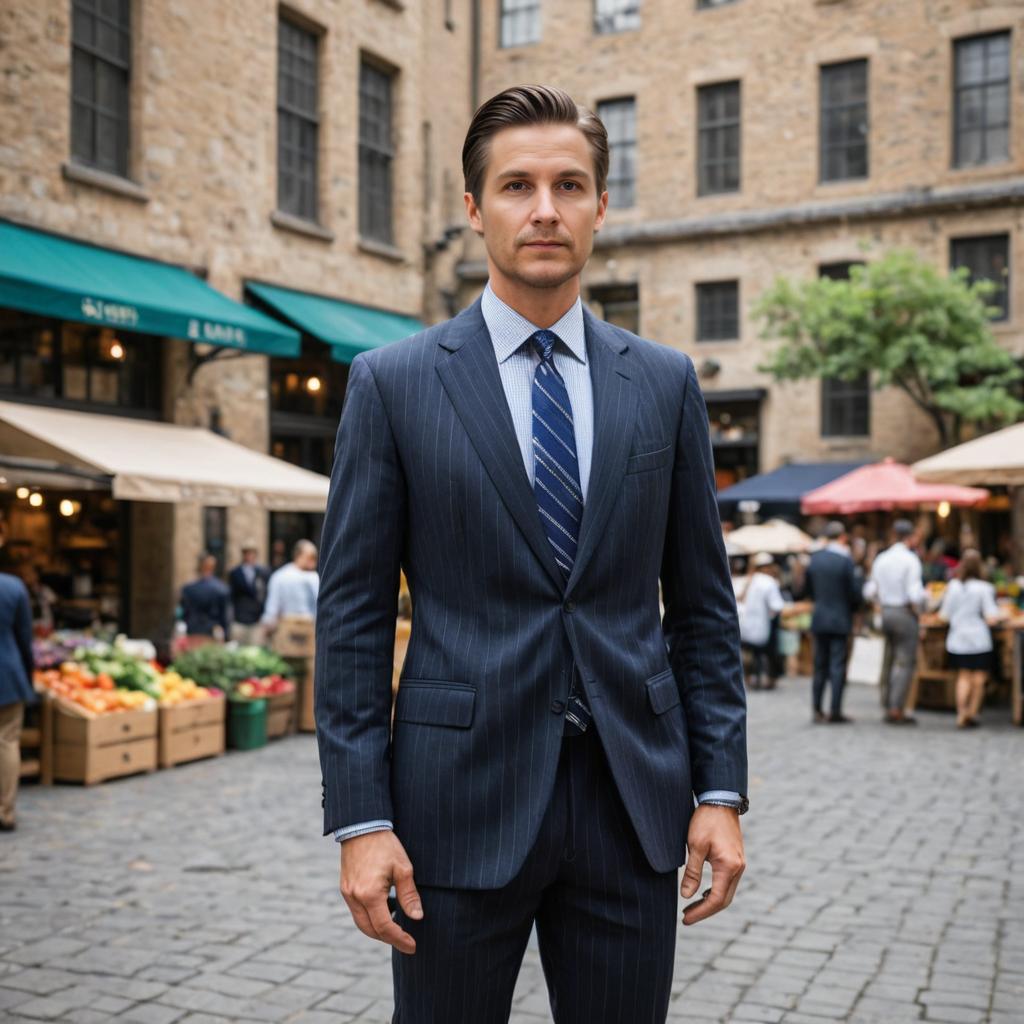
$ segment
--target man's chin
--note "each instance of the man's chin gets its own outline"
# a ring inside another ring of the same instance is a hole
[[[557,288],[578,276],[582,269],[563,260],[555,260],[550,259],[530,261],[528,265],[520,265],[515,268],[514,276],[524,284],[536,288]]]

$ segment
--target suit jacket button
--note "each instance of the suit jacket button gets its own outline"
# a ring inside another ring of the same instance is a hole
[[[571,613],[575,610],[576,606],[575,602],[570,599],[565,601],[563,607],[567,613]]]
[[[557,699],[552,702],[551,707],[552,712],[556,714],[560,714],[564,711],[565,707],[565,703],[562,701]]]

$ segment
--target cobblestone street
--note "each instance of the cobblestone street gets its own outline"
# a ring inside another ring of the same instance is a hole
[[[718,918],[679,933],[671,1021],[854,1022],[1024,1022],[1024,733],[1012,728],[1005,708],[987,712],[985,729],[956,733],[951,715],[922,713],[919,729],[883,727],[873,690],[852,686],[847,705],[858,724],[846,727],[810,726],[806,680],[785,680],[779,692],[750,694],[751,812],[745,819],[749,867],[735,905]],[[390,951],[356,932],[337,892],[337,855],[330,841],[320,838],[320,781],[313,736],[297,736],[260,750],[94,787],[23,788],[19,805],[20,831],[0,838],[0,1019],[209,1024],[248,1019],[326,1024],[386,1022],[391,1010]],[[551,1020],[536,947],[531,943],[517,989],[513,1022],[535,1024]]]

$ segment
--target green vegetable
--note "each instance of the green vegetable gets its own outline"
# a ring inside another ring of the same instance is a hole
[[[294,672],[289,664],[277,655],[258,646],[249,646],[230,648],[217,644],[209,644],[181,654],[170,667],[184,677],[193,679],[198,684],[204,686],[215,686],[228,691],[233,690],[237,684],[251,677],[263,677],[275,674],[294,679]]]
[[[74,660],[84,665],[94,674],[103,673],[109,675],[117,686],[141,691],[156,699],[160,697],[157,671],[150,664],[109,645],[102,644],[92,648],[80,648],[76,650]]]

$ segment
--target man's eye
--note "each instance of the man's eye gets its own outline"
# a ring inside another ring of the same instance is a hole
[[[523,191],[526,187],[525,183],[521,182],[511,182],[505,187],[510,191]]]
[[[573,181],[566,181],[562,183],[562,189],[570,191],[578,191],[580,187],[578,183]]]

